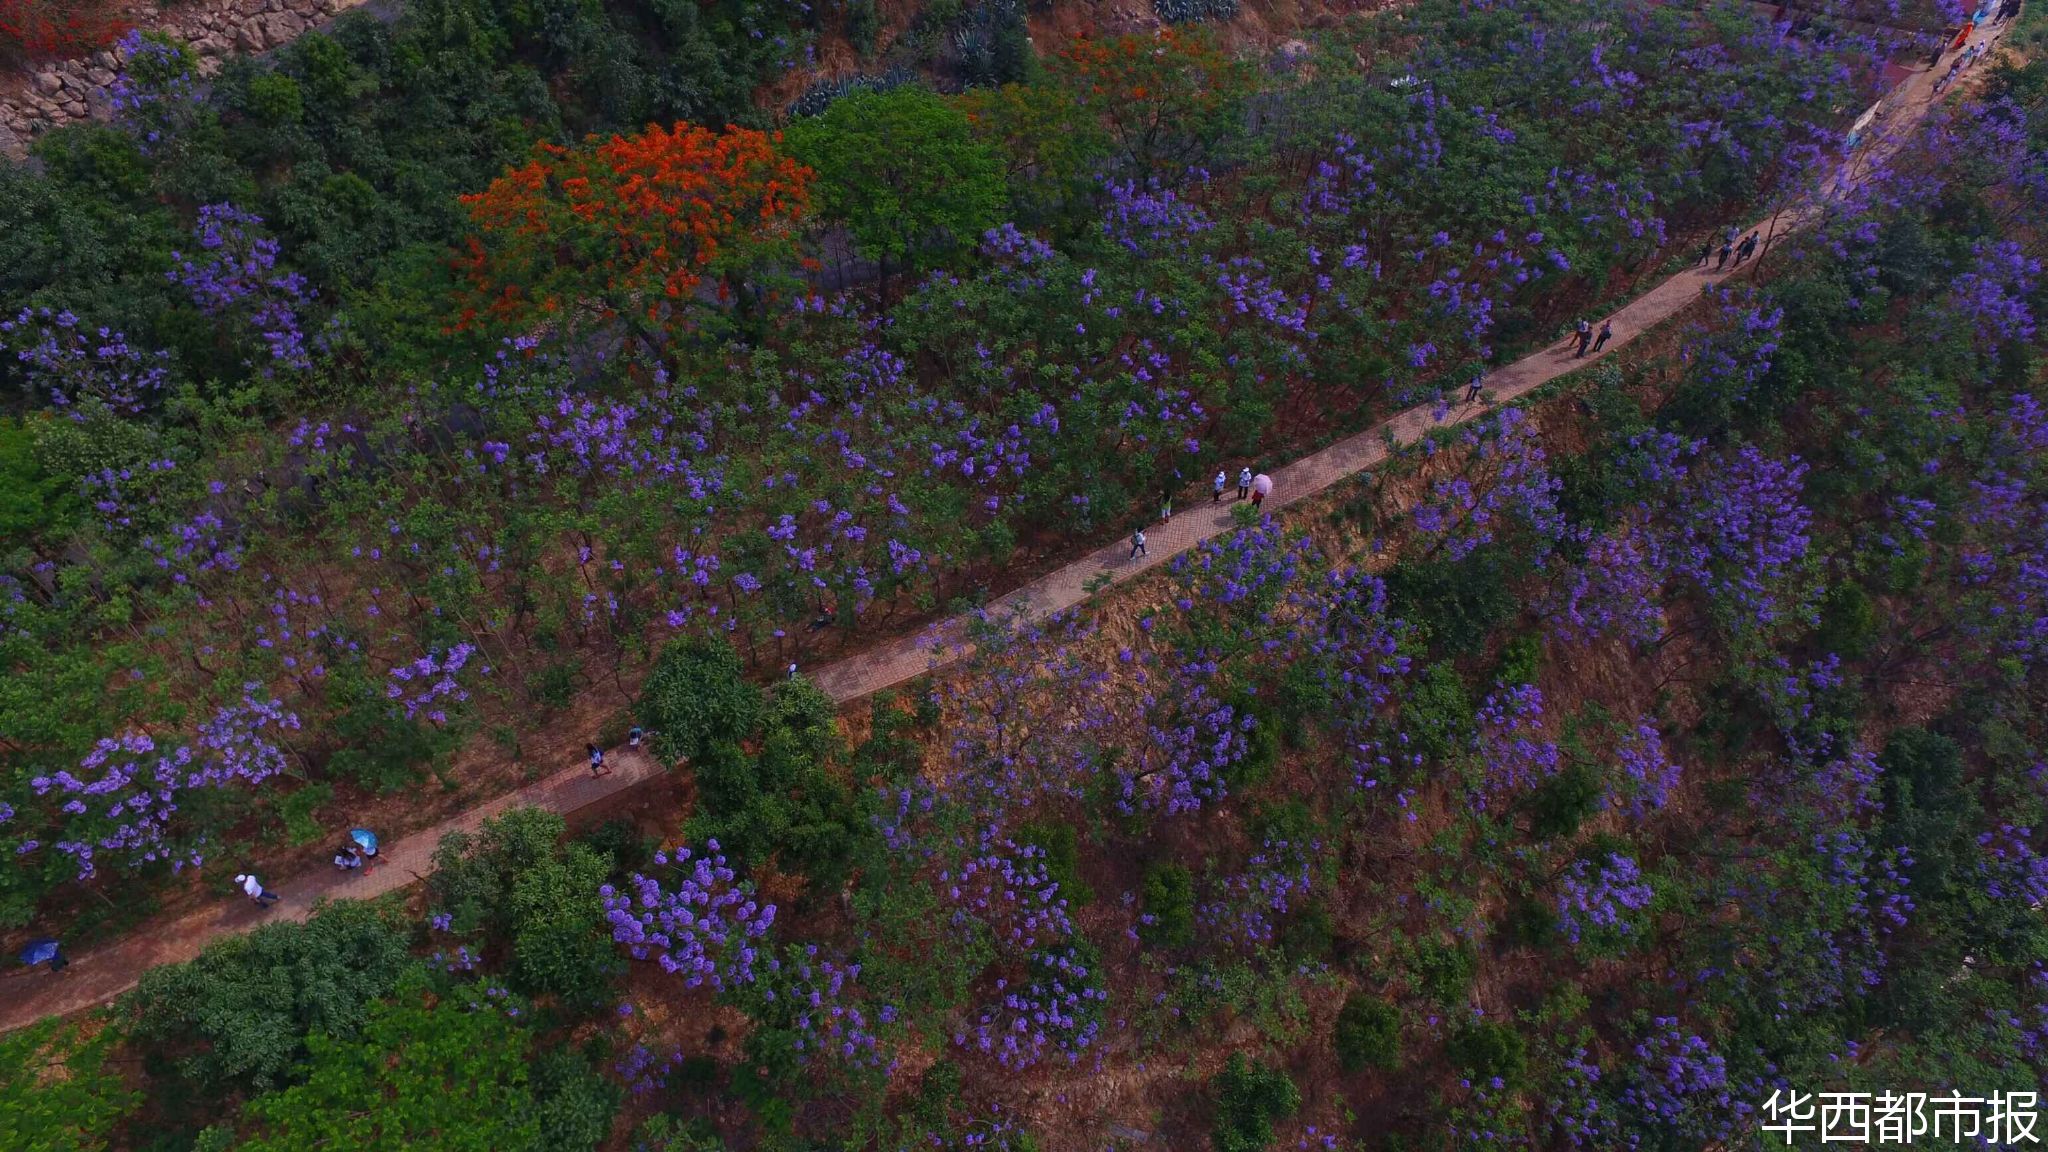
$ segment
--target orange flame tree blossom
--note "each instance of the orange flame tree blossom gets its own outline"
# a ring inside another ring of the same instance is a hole
[[[731,127],[722,132],[680,122],[669,130],[653,124],[640,134],[601,141],[594,136],[576,149],[540,143],[527,163],[507,171],[482,192],[462,197],[477,231],[457,260],[472,289],[457,326],[523,328],[546,319],[561,332],[575,327],[578,318],[626,319],[642,331],[692,300],[706,277],[718,277],[720,298],[727,297],[739,273],[751,265],[795,258],[798,228],[809,207],[810,170],[780,153],[781,135]]]

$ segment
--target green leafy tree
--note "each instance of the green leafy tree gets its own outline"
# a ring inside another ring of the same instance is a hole
[[[573,1010],[591,1010],[606,1000],[620,964],[605,929],[602,902],[597,891],[612,872],[614,860],[582,843],[564,843],[567,825],[559,813],[520,807],[485,822],[477,834],[450,833],[436,850],[432,886],[439,909],[450,916],[450,929],[460,934],[482,934],[490,946],[510,945],[513,978],[522,990],[534,995],[557,995]]]
[[[22,423],[0,419],[0,546],[28,543],[38,537],[62,531],[76,515],[80,507],[73,483],[48,471],[36,456],[33,433]]]
[[[1194,942],[1194,888],[1192,873],[1185,866],[1166,864],[1153,867],[1145,876],[1142,897],[1143,912],[1150,919],[1141,929],[1141,934],[1151,943],[1165,947],[1182,947]]]
[[[107,1058],[119,1034],[115,1029],[48,1019],[0,1038],[0,1146],[15,1152],[97,1152],[108,1147],[108,1133],[141,1099],[117,1073],[107,1069]]]
[[[619,962],[604,926],[603,906],[597,891],[611,872],[611,860],[575,843],[516,878],[512,884],[510,910],[515,975],[520,985],[529,993],[558,995],[570,1006],[584,1011],[599,1006],[607,999]]]
[[[740,744],[753,736],[762,715],[761,693],[747,680],[738,654],[726,643],[699,639],[674,643],[665,648],[644,685],[638,707],[641,723],[651,732],[655,751],[671,763],[700,756],[713,744]]]
[[[757,865],[773,858],[786,870],[801,872],[821,889],[840,885],[870,828],[851,792],[827,766],[840,750],[835,724],[836,711],[830,699],[807,680],[800,678],[779,684],[767,700],[759,755],[751,756],[729,743],[715,745],[692,764],[702,798],[699,812],[688,824],[688,838],[696,843],[716,839],[728,856]]]
[[[1233,1053],[1222,1072],[1217,1075],[1218,1104],[1213,1134],[1217,1152],[1263,1152],[1273,1144],[1273,1123],[1292,1114],[1301,1105],[1298,1089],[1284,1071],[1245,1058],[1242,1053]]]
[[[342,1039],[317,1034],[310,1039],[306,1083],[254,1100],[247,1112],[254,1134],[237,1146],[240,1152],[299,1152],[315,1148],[405,1148],[423,1152],[497,1152],[538,1149],[541,1126],[530,1078],[530,1038],[504,1015],[450,1001],[434,1002],[415,992],[395,1003],[376,1007],[357,1038]]]
[[[324,906],[303,924],[279,923],[217,941],[192,962],[148,970],[125,1002],[134,1038],[161,1051],[177,1074],[207,1096],[284,1084],[304,1058],[310,1035],[345,1038],[358,1034],[376,1000],[389,993],[413,962],[407,951],[405,929],[388,910],[364,902],[344,901]]]
[[[1399,1063],[1399,1011],[1385,1000],[1354,992],[1346,1000],[1336,1020],[1333,1038],[1334,1048],[1341,1066],[1348,1072],[1356,1072],[1369,1067],[1391,1070]]]
[[[1491,1021],[1477,1021],[1461,1028],[1453,1034],[1446,1047],[1446,1053],[1454,1063],[1477,1079],[1496,1077],[1511,1083],[1519,1082],[1525,1073],[1527,1065],[1526,1043],[1521,1034],[1509,1026]]]
[[[959,108],[927,89],[907,84],[884,92],[858,92],[835,101],[822,115],[794,123],[786,134],[790,151],[818,174],[816,195],[825,217],[845,226],[858,253],[882,264],[884,287],[891,262],[916,268],[920,262],[980,233],[998,220],[1004,200],[1002,172],[990,148],[975,136],[970,120]]]

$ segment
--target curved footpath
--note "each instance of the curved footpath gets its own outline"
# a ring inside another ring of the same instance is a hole
[[[642,750],[619,748],[608,752],[609,776],[593,777],[581,764],[521,790],[500,796],[430,828],[385,845],[376,868],[346,875],[327,868],[279,885],[284,902],[265,912],[225,893],[215,908],[137,930],[121,942],[75,959],[61,974],[16,969],[0,980],[0,1032],[109,1001],[130,988],[151,966],[190,960],[215,938],[279,920],[303,920],[322,898],[370,898],[405,887],[428,874],[436,845],[449,832],[475,830],[483,821],[517,806],[536,806],[568,814],[662,773],[660,765]],[[1493,372],[1486,381],[1486,403],[1457,404],[1439,416],[1436,404],[1416,407],[1273,472],[1272,509],[1312,496],[1387,459],[1392,447],[1414,444],[1433,429],[1465,423],[1614,352],[1689,305],[1724,276],[1698,268],[1678,273],[1610,316],[1614,336],[1602,354],[1573,358],[1567,344],[1544,349]],[[1039,619],[1083,602],[1105,575],[1122,582],[1231,529],[1230,506],[1196,502],[1167,524],[1147,525],[1148,557],[1132,564],[1127,541],[1103,547],[994,602],[988,611]],[[966,619],[955,618],[815,671],[811,679],[841,704],[904,682],[957,658]],[[1931,89],[1941,67],[1910,76],[1886,98],[1885,133],[1851,163],[1856,172],[1897,148],[1937,99]],[[1777,236],[1818,219],[1831,192],[1824,190],[1774,219]],[[1995,25],[1976,36],[1979,43],[1994,40],[2006,25]],[[1771,235],[1768,220],[1755,227]]]

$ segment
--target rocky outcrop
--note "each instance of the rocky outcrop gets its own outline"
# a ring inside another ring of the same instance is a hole
[[[159,10],[154,18],[140,21],[142,26],[168,33],[191,46],[203,75],[217,71],[225,57],[233,53],[252,54],[272,50],[365,0],[198,0]],[[0,81],[0,153],[20,157],[36,134],[75,120],[106,116],[111,110],[110,90],[122,64],[118,48],[109,48],[84,57],[35,64]]]

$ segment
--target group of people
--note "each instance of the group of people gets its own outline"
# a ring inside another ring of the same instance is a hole
[[[1755,254],[1760,240],[1760,233],[1755,231],[1738,242],[1739,230],[1731,230],[1719,246],[1715,272],[1720,272],[1728,267],[1732,255],[1735,268],[1739,267]],[[1695,266],[1704,266],[1715,253],[1715,246],[1711,237],[1703,245]]]
[[[1582,318],[1576,322],[1573,337],[1576,341],[1576,348],[1573,354],[1574,358],[1584,357],[1590,353],[1598,354],[1612,338],[1613,332],[1610,320],[1603,321],[1598,330],[1596,338],[1591,322]],[[1468,399],[1476,398],[1477,388],[1479,381],[1475,379],[1472,392]]]
[[[1951,64],[1947,72],[1935,82],[1933,90],[1937,96],[1958,79],[1960,74],[1990,55],[1993,41],[1987,40],[1973,44],[1968,42],[1980,24],[1991,22],[1991,5],[1987,3],[1980,9],[1975,17],[1965,22],[1952,42],[1948,44],[1946,50],[1961,50],[1960,54]],[[2020,9],[2020,0],[2003,0],[1998,4],[1995,21],[2002,24],[2012,19]],[[1930,66],[1937,66],[1943,51],[1938,51]]]
[[[1262,477],[1255,477],[1251,468],[1243,467],[1236,478],[1236,499],[1240,501],[1249,499],[1254,508],[1261,507],[1271,481],[1261,484]],[[1220,504],[1224,494],[1230,486],[1230,477],[1227,469],[1218,472],[1214,478],[1212,488],[1212,504]],[[1149,555],[1146,534],[1141,529],[1135,531],[1131,539],[1131,550],[1129,558],[1133,560]],[[1170,522],[1173,505],[1173,491],[1169,489],[1162,494],[1161,523]]]

